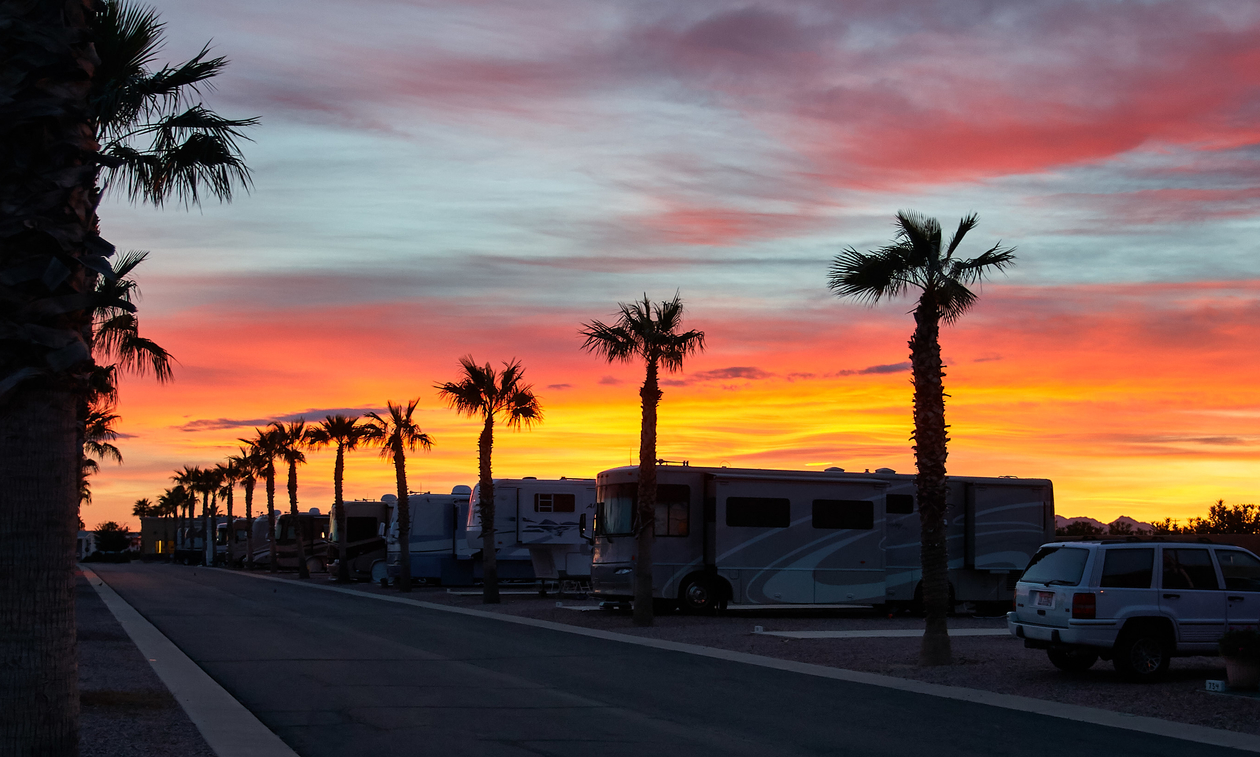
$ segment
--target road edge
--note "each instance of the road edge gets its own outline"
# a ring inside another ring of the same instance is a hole
[[[296,753],[127,602],[101,577],[89,568],[79,565],[80,569],[87,580],[197,728],[211,749],[220,757],[299,757]]]
[[[606,640],[736,662],[801,674],[992,706],[1006,709],[1155,735],[1203,744],[1260,753],[1260,737],[1230,731],[1089,707],[975,689],[938,684],[781,659],[691,644],[637,636],[467,608],[450,606],[408,598],[373,594],[346,587],[319,584],[219,568],[213,570],[233,575],[445,612],[495,620]]]

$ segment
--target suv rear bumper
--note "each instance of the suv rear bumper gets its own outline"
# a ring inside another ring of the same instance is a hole
[[[1027,646],[1035,648],[1044,648],[1061,645],[1066,646],[1085,646],[1103,649],[1110,649],[1114,646],[1118,630],[1118,623],[1114,620],[1080,621],[1071,621],[1067,627],[1056,627],[1019,620],[1013,612],[1007,615],[1008,629],[1012,636],[1025,640]]]

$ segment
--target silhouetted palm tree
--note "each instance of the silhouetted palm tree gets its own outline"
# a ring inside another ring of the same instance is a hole
[[[367,413],[365,426],[368,430],[365,440],[381,447],[381,458],[393,461],[396,476],[398,541],[400,552],[400,571],[398,586],[400,592],[409,592],[411,588],[410,553],[410,515],[405,452],[421,448],[427,451],[432,448],[433,440],[414,422],[413,415],[419,400],[409,401],[405,408],[387,401],[387,412],[383,415],[373,412]]]
[[[267,500],[268,523],[269,531],[269,571],[275,573],[278,569],[275,500],[275,459],[280,453],[280,433],[273,427],[269,427],[265,430],[255,429],[255,439],[239,439],[250,446],[260,466],[261,473],[264,477]]]
[[[246,552],[243,563],[246,568],[253,570],[253,521],[252,510],[253,498],[257,477],[264,474],[265,463],[255,448],[240,448],[239,454],[230,456],[229,460],[236,468],[239,482],[245,490],[246,548]]]
[[[338,414],[329,416],[308,431],[308,442],[314,449],[336,444],[336,457],[334,469],[334,509],[333,516],[337,529],[338,573],[336,581],[343,583],[351,581],[347,556],[347,527],[344,504],[343,485],[345,462],[345,452],[354,450],[371,435],[369,430],[359,422],[360,418]]]
[[[695,330],[680,332],[684,308],[678,294],[671,300],[653,304],[645,293],[643,301],[619,304],[620,312],[617,321],[609,325],[596,320],[582,326],[580,333],[585,339],[583,348],[614,362],[644,361],[647,375],[640,391],[642,410],[636,533],[637,537],[633,612],[634,624],[641,626],[653,625],[652,560],[656,499],[656,470],[657,410],[662,395],[658,379],[659,371],[673,372],[681,370],[686,357],[703,351],[705,334]]]
[[[234,488],[243,475],[233,456],[229,456],[225,462],[217,464],[215,469],[219,475],[220,487],[218,493],[224,496],[226,500],[226,514],[227,522],[226,533],[227,545],[225,561],[227,567],[231,567],[235,531],[233,506],[234,502]]]
[[[133,516],[139,518],[150,517],[154,517],[156,513],[156,506],[147,498],[142,498],[135,501],[133,508]]]
[[[916,288],[920,294],[914,311],[915,329],[909,344],[914,388],[914,439],[921,532],[922,595],[926,621],[920,657],[922,665],[950,665],[952,654],[946,623],[950,594],[945,523],[947,498],[946,465],[948,438],[945,420],[943,374],[939,340],[940,323],[953,324],[977,301],[977,295],[967,287],[980,282],[989,270],[1000,271],[1014,263],[1013,249],[995,245],[975,258],[963,259],[953,257],[964,236],[978,224],[975,213],[963,218],[948,245],[942,247],[942,231],[938,220],[903,210],[897,214],[898,231],[892,244],[864,254],[849,246],[835,258],[830,271],[829,288],[839,296],[856,298],[874,305],[882,299],[896,297]]]
[[[488,363],[483,366],[476,364],[470,355],[460,359],[462,374],[458,381],[435,384],[442,398],[459,413],[473,417],[481,416],[483,427],[478,441],[479,460],[479,500],[484,578],[483,603],[500,603],[497,579],[497,553],[495,530],[495,503],[492,470],[493,432],[496,418],[500,418],[509,428],[518,429],[542,421],[542,412],[531,386],[523,383],[524,369],[516,359],[505,363],[502,372],[498,372]]]
[[[297,560],[298,577],[305,579],[311,577],[306,561],[306,551],[298,516],[297,501],[297,465],[307,463],[302,449],[308,444],[306,422],[302,419],[286,424],[276,422],[271,424],[277,435],[277,454],[287,463],[288,477],[287,483],[292,523],[294,529]]]

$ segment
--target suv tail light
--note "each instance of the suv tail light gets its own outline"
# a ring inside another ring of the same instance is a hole
[[[1094,593],[1077,593],[1073,595],[1072,608],[1072,619],[1094,619],[1096,616],[1096,598]]]

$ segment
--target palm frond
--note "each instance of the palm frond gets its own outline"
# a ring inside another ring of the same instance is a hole
[[[978,214],[971,213],[960,220],[959,226],[952,237],[948,246],[947,250],[943,256],[946,261],[950,260],[958,247],[967,233],[978,225]]]
[[[1000,242],[977,257],[966,260],[956,260],[951,262],[950,273],[951,277],[966,284],[979,283],[990,270],[1002,271],[1013,265],[1016,259],[1014,247],[1002,247]]]
[[[884,298],[893,298],[905,293],[910,266],[907,255],[908,249],[901,246],[891,246],[863,254],[850,246],[833,260],[829,273],[828,288],[839,296],[847,296],[874,305]]]

